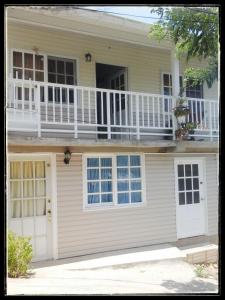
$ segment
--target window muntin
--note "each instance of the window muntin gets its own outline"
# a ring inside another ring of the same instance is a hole
[[[139,204],[143,202],[143,188],[141,164],[141,155],[114,155],[109,157],[102,156],[98,157],[87,157],[86,160],[86,200],[85,199],[87,207],[94,206],[103,206],[107,204],[112,206],[117,206]]]
[[[200,197],[199,176],[199,165],[194,163],[189,163],[185,164],[179,164],[177,165],[178,185],[178,197],[179,205],[195,204],[200,203]]]
[[[87,159],[87,171],[86,169],[87,174],[86,179],[87,177],[87,203],[88,205],[92,204],[113,203],[112,184],[112,157],[91,157]]]
[[[20,218],[46,215],[46,185],[45,162],[43,161],[10,161],[10,177],[9,181],[10,189],[10,214],[11,218]]]

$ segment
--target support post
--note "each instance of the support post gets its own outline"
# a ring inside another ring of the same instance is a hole
[[[74,95],[74,138],[78,138],[78,128],[77,121],[78,123],[77,116],[77,108],[78,110],[77,102],[78,104],[77,97],[77,88],[75,88],[73,89]]]
[[[38,137],[41,137],[41,116],[40,101],[40,86],[41,85],[37,84],[36,100],[37,109],[38,119]]]
[[[175,49],[172,49],[171,52],[171,65],[172,83],[172,101],[173,109],[176,105],[176,101],[179,96],[180,91],[179,74],[179,61],[175,55]],[[175,140],[176,139],[175,134],[175,132],[177,128],[177,124],[176,119],[173,112],[172,113],[173,131],[173,140]]]
[[[111,124],[110,109],[110,96],[108,91],[106,94],[107,111],[107,138],[110,139],[111,139]]]

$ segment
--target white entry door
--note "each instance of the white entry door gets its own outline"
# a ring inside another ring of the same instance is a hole
[[[14,158],[9,160],[8,171],[8,180],[9,184],[8,191],[8,216],[9,224],[8,228],[18,235],[31,237],[31,241],[34,255],[33,261],[37,261],[52,258],[52,236],[51,213],[51,201],[50,164],[49,160],[41,158],[23,160],[19,158],[14,160]]]
[[[202,235],[206,234],[206,208],[204,190],[204,185],[205,185],[203,173],[203,161],[199,160],[185,159],[175,159],[175,181],[176,195],[177,233],[177,238],[184,238]]]

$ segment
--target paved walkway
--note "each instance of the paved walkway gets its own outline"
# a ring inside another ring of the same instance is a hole
[[[52,262],[43,262],[33,264],[32,274],[28,278],[12,279],[8,279],[7,287],[7,294],[23,294],[27,295],[60,294],[129,294],[144,293],[148,294],[157,293],[218,293],[218,284],[216,280],[212,279],[203,279],[196,277],[193,266],[183,261],[183,253],[177,248],[166,244],[158,246],[144,247],[136,249],[120,251],[116,251],[106,254],[102,257],[103,254],[91,255],[83,257],[59,260]]]

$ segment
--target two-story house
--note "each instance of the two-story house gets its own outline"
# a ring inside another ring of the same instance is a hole
[[[184,89],[190,110],[188,120],[199,124],[190,140],[177,141],[175,135],[177,123],[173,112],[183,79],[184,70],[188,66],[203,66],[207,63],[193,58],[187,65],[186,60],[176,58],[173,45],[168,41],[158,42],[148,38],[150,25],[98,12],[81,10],[74,7],[34,7],[12,6],[7,8],[6,25],[6,67],[7,157],[7,206],[8,228],[20,235],[31,236],[35,256],[33,260],[55,259],[156,244],[175,242],[181,239],[197,236],[214,237],[218,235],[218,167],[219,111],[218,82],[209,89],[205,84]]]

